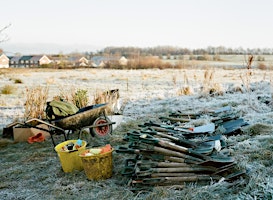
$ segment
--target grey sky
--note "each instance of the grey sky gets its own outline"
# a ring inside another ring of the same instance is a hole
[[[191,48],[204,48],[208,46],[218,46],[252,48],[273,48],[273,28],[272,24],[273,18],[273,0],[186,0],[136,0],[49,0],[45,1],[35,0],[9,0],[1,2],[0,15],[1,16],[0,27],[3,27],[11,22],[11,26],[6,32],[11,39],[3,44],[0,44],[0,48],[6,48],[13,45],[13,49],[18,44],[32,44],[59,45],[59,51],[66,47],[74,48],[80,51],[83,46],[87,47],[102,48],[106,46],[128,46],[147,47],[163,45],[167,45]]]

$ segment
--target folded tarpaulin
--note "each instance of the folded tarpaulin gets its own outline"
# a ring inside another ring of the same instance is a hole
[[[51,119],[57,119],[57,118],[69,116],[74,114],[78,112],[79,110],[79,108],[74,105],[74,104],[62,101],[57,101],[53,100],[53,101],[47,103],[46,113],[48,118]]]

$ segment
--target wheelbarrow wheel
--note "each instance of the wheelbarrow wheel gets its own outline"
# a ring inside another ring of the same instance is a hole
[[[104,116],[101,116],[97,118],[93,123],[94,127],[95,126],[97,127],[91,128],[90,132],[91,131],[92,136],[93,136],[97,135],[95,136],[102,137],[107,136],[107,135],[112,133],[112,124],[105,125],[103,126],[99,126],[99,125],[107,123],[110,123],[111,121],[108,117]]]

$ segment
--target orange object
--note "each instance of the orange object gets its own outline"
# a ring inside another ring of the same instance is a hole
[[[42,133],[39,133],[34,136],[28,138],[28,143],[31,143],[29,144],[36,142],[41,142],[45,141],[45,138]]]
[[[101,148],[102,150],[100,154],[107,153],[105,152],[110,152],[112,148],[110,144],[108,144]]]

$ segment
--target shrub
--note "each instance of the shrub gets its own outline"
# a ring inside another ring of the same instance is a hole
[[[258,56],[257,59],[257,61],[265,61],[265,58],[261,56]]]
[[[12,94],[15,90],[14,86],[10,85],[5,85],[1,90],[1,94]]]
[[[15,84],[19,84],[23,83],[21,79],[15,79],[14,82]]]
[[[204,55],[200,55],[202,56],[197,56],[196,60],[206,61],[209,60],[208,56]]]
[[[72,95],[72,100],[73,104],[77,106],[78,108],[82,108],[87,106],[89,102],[88,98],[89,99],[87,92],[87,90],[79,89],[73,94]]]
[[[214,61],[222,61],[221,57],[219,56],[221,55],[214,55],[213,58]]]
[[[259,63],[257,67],[258,67],[258,69],[262,70],[266,70],[267,68],[267,66],[263,63]]]

